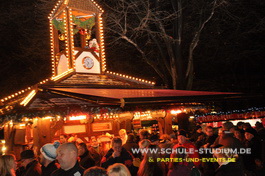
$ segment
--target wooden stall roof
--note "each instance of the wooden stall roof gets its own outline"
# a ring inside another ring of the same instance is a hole
[[[127,104],[137,104],[160,103],[181,103],[179,102],[186,103],[211,101],[221,99],[223,100],[233,98],[238,98],[242,95],[238,93],[211,92],[201,91],[187,91],[181,90],[159,89],[108,89],[74,88],[49,88],[48,91],[55,93],[62,94],[66,96],[82,97],[89,100],[100,103],[109,102],[109,103],[118,104],[123,107]]]
[[[115,75],[105,74],[97,75],[99,74],[74,73],[76,74],[74,74],[69,76],[69,77],[62,80],[61,81],[54,84],[47,84],[43,86],[45,86],[64,87],[85,87],[104,88],[151,88],[155,87],[151,84],[149,84],[126,78],[123,78]]]
[[[98,13],[103,13],[103,9],[94,1],[90,0],[59,0],[58,3],[58,5],[54,8],[52,12],[51,11],[52,16],[54,16],[58,15],[61,11],[67,7],[68,7],[76,9],[88,11]]]

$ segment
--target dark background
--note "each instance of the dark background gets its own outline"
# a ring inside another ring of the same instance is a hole
[[[200,42],[194,53],[195,67],[195,77],[193,90],[222,91],[254,93],[264,93],[265,87],[265,75],[264,71],[265,59],[265,6],[263,1],[246,1],[231,1],[231,5],[225,14],[221,11],[217,12],[215,17],[207,26],[202,34]],[[27,0],[0,1],[0,84],[0,97],[4,97],[41,81],[51,76],[50,48],[48,16],[56,1]],[[141,58],[138,53],[127,45],[114,49],[107,45],[106,49],[107,63],[108,70],[156,81],[158,86],[164,85],[157,75]]]

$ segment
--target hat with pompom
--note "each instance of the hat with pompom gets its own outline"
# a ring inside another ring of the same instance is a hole
[[[56,151],[60,144],[60,143],[56,141],[56,143],[55,141],[52,145],[52,143],[48,143],[41,147],[40,151],[45,158],[52,161],[56,159],[57,154]]]

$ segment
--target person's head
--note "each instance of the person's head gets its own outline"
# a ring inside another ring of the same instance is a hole
[[[127,135],[129,136],[128,137],[127,142],[132,142],[130,143],[135,142],[135,139],[133,134],[131,133]]]
[[[88,152],[88,151],[87,147],[85,143],[81,143],[79,144],[78,145],[78,156],[81,156],[87,152]]]
[[[140,141],[139,144],[139,148],[143,149],[144,148],[148,148],[151,143],[151,141],[147,139],[144,139]]]
[[[207,136],[213,136],[214,133],[213,128],[214,127],[208,126],[205,128],[205,132]]]
[[[95,167],[91,167],[84,171],[84,176],[107,176],[107,172],[106,169],[102,168],[103,167],[93,166]]]
[[[40,150],[40,163],[43,165],[45,165],[55,160],[57,155],[56,151],[60,144],[59,142],[55,142],[52,144],[53,143],[48,143],[41,147]]]
[[[224,130],[221,128],[219,128],[218,131],[218,136],[222,136],[224,134]]]
[[[121,152],[122,148],[122,142],[121,138],[117,137],[116,137],[112,139],[112,148],[114,151],[115,152]]]
[[[241,131],[239,131],[241,130],[237,128],[236,130],[235,128],[233,135],[234,133],[235,138],[238,138],[236,139],[242,140],[244,137]]]
[[[57,159],[62,169],[66,171],[72,168],[73,168],[77,161],[78,154],[78,150],[75,144],[73,143],[63,143],[65,144],[61,144],[57,150]]]
[[[22,151],[20,154],[20,162],[21,166],[25,167],[25,169],[27,165],[32,162],[35,158],[35,156],[33,150],[24,150],[26,151]]]
[[[259,130],[264,128],[263,124],[260,122],[256,122],[255,125],[256,129]]]
[[[186,143],[187,139],[186,136],[187,134],[185,130],[182,129],[178,131],[178,140],[179,144],[183,144]]]
[[[198,124],[195,128],[197,133],[202,133],[202,127],[199,125]]]
[[[147,139],[148,139],[149,135],[150,135],[148,131],[148,130],[143,129],[139,131],[140,140]]]
[[[17,167],[16,159],[14,155],[8,154],[10,155],[6,155],[0,156],[0,173],[3,175],[11,174],[11,170],[14,170],[15,171]]]
[[[257,133],[257,132],[254,128],[250,127],[252,128],[247,128],[245,131],[245,137],[247,141],[249,141],[258,134]]]
[[[91,140],[91,146],[94,147],[98,147],[99,145],[99,143],[94,135],[93,137],[92,135]]]
[[[108,175],[109,176],[131,176],[131,175],[128,169],[125,165],[120,163],[115,163],[117,164],[114,164],[108,167],[107,171]]]
[[[244,123],[243,126],[244,131],[245,130],[249,128],[252,128],[250,123],[246,122],[248,123]]]
[[[66,143],[67,143],[67,135],[65,134],[61,134],[59,140],[61,144]]]
[[[224,130],[228,131],[235,126],[233,124],[232,122],[225,122],[225,124],[224,122],[222,126],[223,130]]]
[[[244,122],[240,122],[242,121],[238,122],[236,126],[237,126],[238,129],[243,129]]]
[[[127,134],[125,129],[121,129],[120,128],[119,133],[120,138],[124,138],[128,135]]]

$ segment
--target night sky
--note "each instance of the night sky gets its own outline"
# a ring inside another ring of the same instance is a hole
[[[265,62],[265,6],[264,2],[256,0],[257,1],[234,1],[225,9],[218,11],[213,19],[202,33],[200,42],[194,53],[195,66],[193,90],[222,91],[229,91],[253,93],[265,91],[265,74],[264,70]],[[0,72],[0,97],[3,97],[32,85],[51,76],[50,50],[49,37],[48,15],[54,4],[55,0],[52,0],[45,4],[38,0],[10,0],[10,1],[0,1],[0,63],[1,67]],[[139,53],[125,46],[115,50],[111,49],[111,45],[106,47],[107,62],[107,66],[109,70],[156,81],[158,86],[163,85],[157,74],[145,63],[140,58]]]

